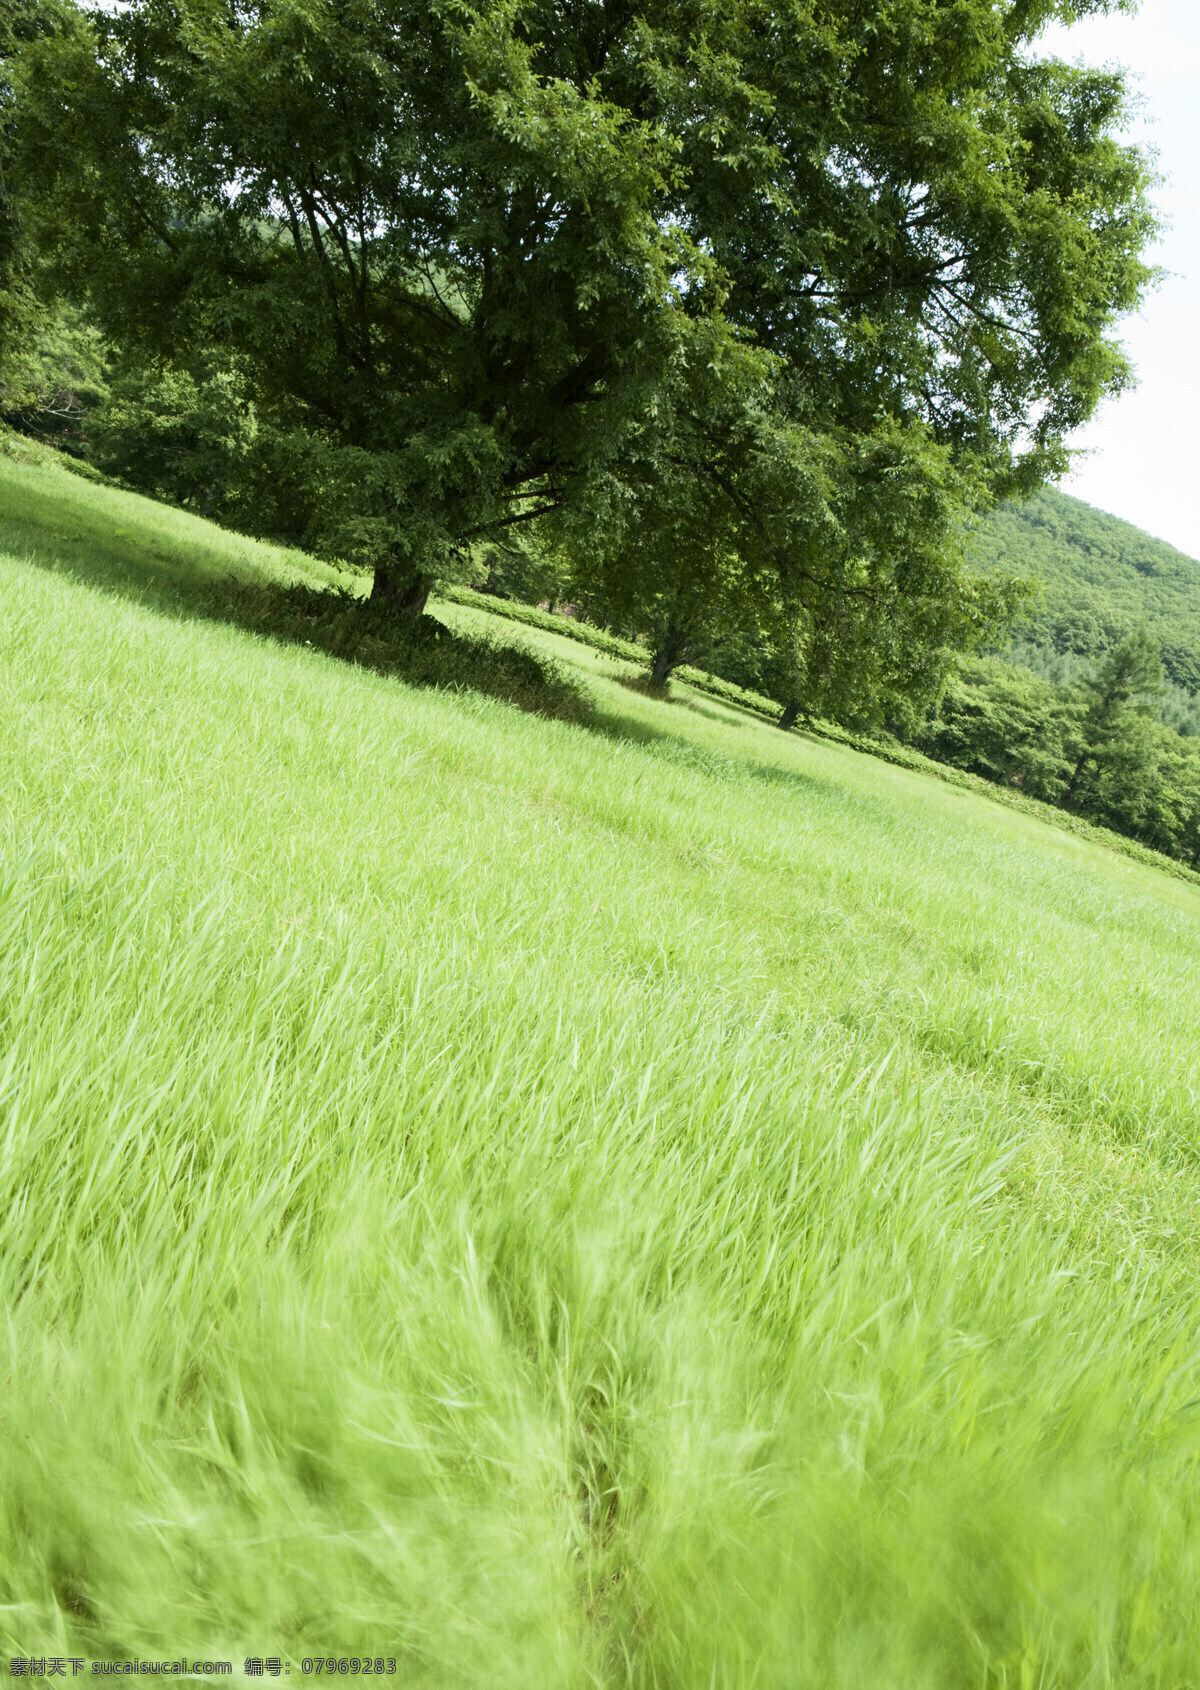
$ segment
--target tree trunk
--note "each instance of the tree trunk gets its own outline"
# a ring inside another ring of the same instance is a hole
[[[654,652],[650,674],[650,682],[657,686],[665,686],[674,668],[679,664],[684,654],[686,631],[673,624],[668,624],[662,639]]]
[[[1067,809],[1073,808],[1079,783],[1087,764],[1094,760],[1093,753],[1090,748],[1083,752],[1075,766],[1067,786],[1057,802],[1061,807]]]
[[[377,603],[396,613],[401,613],[415,619],[419,618],[424,612],[430,589],[429,583],[421,576],[396,570],[386,565],[376,565],[370,598],[372,603]]]
[[[800,704],[794,700],[785,705],[776,725],[785,732],[791,729],[799,717],[801,708]]]

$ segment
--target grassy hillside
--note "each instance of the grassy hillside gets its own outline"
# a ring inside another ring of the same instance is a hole
[[[1200,889],[924,775],[793,734],[684,687],[671,705],[630,690],[631,664],[534,628],[503,633],[553,657],[595,701],[586,722],[546,721],[475,693],[435,691],[196,614],[195,575],[268,581],[305,563],[49,468],[0,463],[0,1268],[7,1319],[0,1337],[0,1644],[14,1654],[218,1658],[367,1654],[396,1660],[398,1683],[430,1686],[883,1687],[1184,1685],[1200,1659],[1198,1164]],[[484,611],[447,605],[446,619],[480,627]]]
[[[1097,656],[1114,647],[1132,627],[1143,621],[1158,638],[1170,679],[1192,692],[1200,691],[1200,563],[1132,525],[1057,491],[1045,490],[1026,503],[1013,503],[998,511],[975,543],[975,555],[981,566],[1006,568],[1041,583],[1042,597],[1022,632],[1027,639],[1062,653]]]

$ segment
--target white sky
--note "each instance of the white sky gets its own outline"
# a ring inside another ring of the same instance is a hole
[[[1068,29],[1056,27],[1043,36],[1042,47],[1067,60],[1128,66],[1146,107],[1129,132],[1129,138],[1158,149],[1158,170],[1167,178],[1153,196],[1167,229],[1149,257],[1171,273],[1148,299],[1140,315],[1124,322],[1119,333],[1138,370],[1138,388],[1107,404],[1073,442],[1090,453],[1063,485],[1063,490],[1130,521],[1200,559],[1200,278],[1200,0],[1143,0],[1138,13],[1086,19]]]

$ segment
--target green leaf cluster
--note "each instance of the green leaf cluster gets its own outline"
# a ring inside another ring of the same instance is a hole
[[[38,47],[53,53],[55,41],[71,28],[75,13],[64,0],[0,0],[0,415],[10,424],[59,437],[59,443],[70,447],[75,423],[101,390],[97,335],[76,310],[56,299],[31,222],[28,185],[21,163],[29,144],[27,110],[21,96],[21,57]]]
[[[0,418],[9,426],[79,457],[87,451],[87,420],[108,397],[107,351],[95,326],[80,309],[64,301],[43,302],[27,294],[20,334],[11,333],[0,348]]]

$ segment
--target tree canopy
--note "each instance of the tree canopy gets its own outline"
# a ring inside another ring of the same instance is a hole
[[[1116,140],[1126,100],[1120,75],[1038,59],[1035,39],[1049,18],[1106,9],[1094,0],[671,0],[646,10],[615,0],[134,0],[114,12],[76,12],[26,53],[22,165],[64,285],[87,297],[123,357],[218,377],[253,410],[260,528],[373,567],[379,596],[411,609],[480,542],[524,526],[549,528],[618,600],[654,570],[700,569],[710,599],[732,579],[739,602],[784,615],[800,661],[835,604],[856,623],[844,651],[913,648],[893,669],[921,670],[916,648],[976,634],[1009,600],[964,569],[955,536],[961,513],[1063,468],[1068,435],[1129,373],[1109,330],[1150,280],[1141,254],[1152,228],[1144,159]]]

